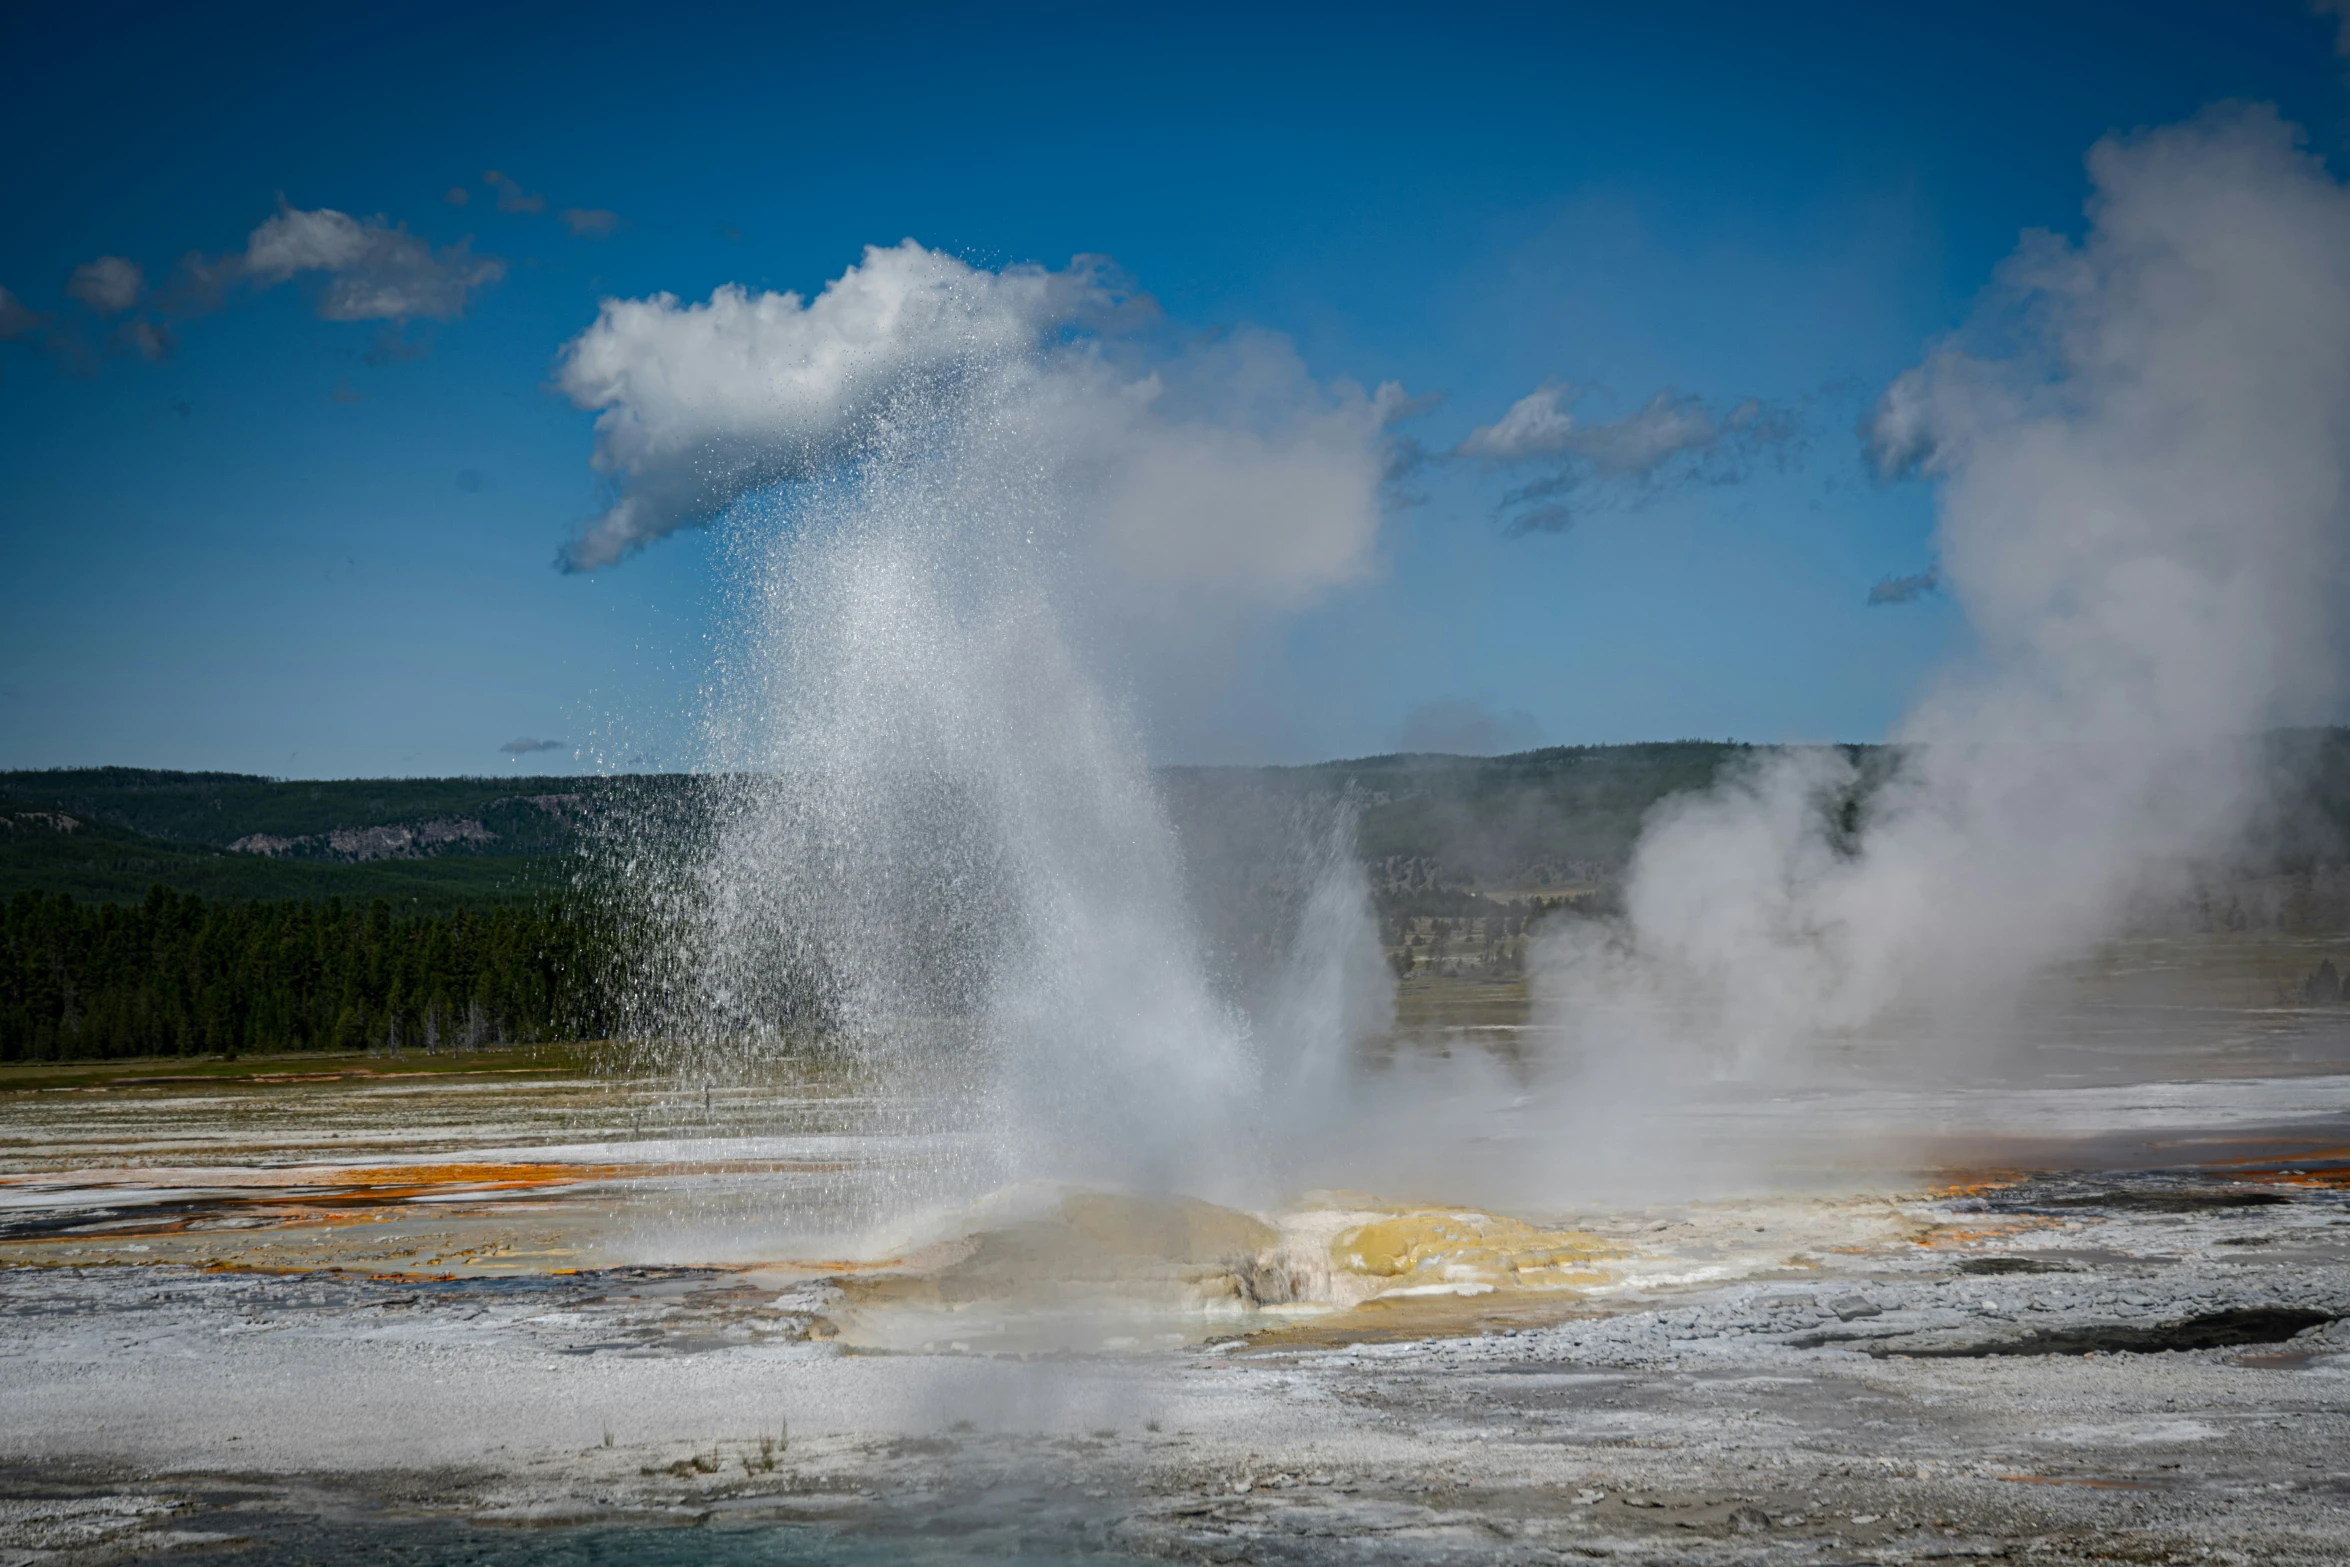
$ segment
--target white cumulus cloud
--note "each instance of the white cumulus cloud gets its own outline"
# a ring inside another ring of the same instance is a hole
[[[1500,421],[1474,429],[1455,449],[1455,455],[1497,462],[1508,462],[1564,451],[1580,427],[1563,405],[1568,390],[1558,383],[1547,383],[1513,404]]]
[[[565,548],[565,566],[596,570],[759,489],[851,464],[897,427],[949,404],[982,411],[996,438],[1016,441],[1059,475],[1087,555],[1134,580],[1237,588],[1262,602],[1293,603],[1365,569],[1377,527],[1381,434],[1401,395],[1313,381],[1282,340],[1248,332],[1153,359],[1121,337],[1153,312],[1099,259],[1081,258],[1065,270],[976,268],[913,242],[874,248],[813,298],[724,286],[698,304],[667,295],[604,302],[596,322],[563,350],[554,382],[577,406],[598,412],[593,467],[617,489],[615,501]]]

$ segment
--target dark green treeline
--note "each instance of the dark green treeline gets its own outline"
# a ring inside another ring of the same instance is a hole
[[[0,1062],[301,1050],[458,1049],[505,1042],[602,1037],[608,1031],[603,981],[607,969],[590,928],[558,903],[394,918],[385,902],[209,902],[156,886],[140,905],[98,904],[26,892],[0,905]]]

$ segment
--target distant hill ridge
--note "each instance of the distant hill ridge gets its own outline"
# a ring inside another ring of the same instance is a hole
[[[141,898],[153,882],[209,897],[383,897],[417,907],[538,897],[569,884],[598,821],[650,806],[671,821],[697,821],[712,780],[690,774],[283,781],[245,774],[101,767],[0,773],[0,895],[26,888],[114,900]],[[1605,746],[1555,747],[1491,758],[1401,753],[1293,766],[1169,766],[1156,773],[1197,877],[1245,883],[1249,865],[1274,862],[1306,805],[1348,794],[1356,801],[1358,850],[1385,900],[1470,891],[1520,893],[1589,888],[1622,874],[1647,813],[1665,796],[1710,787],[1723,772],[1768,748],[1693,740]],[[2263,741],[2282,784],[2278,817],[2267,837],[2279,862],[2339,861],[2350,838],[2350,729],[2278,730]],[[1840,747],[1871,773],[1889,759],[1881,746]]]
[[[354,782],[289,782],[236,774],[97,768],[0,773],[0,896],[28,889],[107,901],[136,901],[155,883],[207,898],[382,898],[414,911],[535,899],[566,886],[578,838],[557,808],[533,801],[531,794],[574,793],[575,780],[373,780]]]
[[[282,780],[250,775],[104,767],[0,773],[0,799],[34,801],[151,837],[242,852],[358,860],[447,852],[540,853],[569,844],[565,818],[609,780],[547,777],[344,780]]]
[[[690,813],[708,780],[691,775],[285,781],[250,775],[104,767],[0,773],[0,799],[23,823],[0,838],[0,891],[30,884],[119,899],[144,895],[143,872],[188,891],[192,883],[337,887],[347,895],[420,896],[413,862],[479,860],[426,879],[487,889],[499,876],[533,890],[555,885],[552,863],[577,854],[599,815],[650,798]],[[1281,767],[1169,767],[1158,771],[1174,817],[1195,855],[1217,859],[1289,829],[1285,804],[1351,790],[1361,806],[1358,841],[1378,880],[1404,886],[1586,883],[1622,863],[1647,809],[1666,794],[1708,785],[1725,762],[1751,749],[1727,742],[1675,742],[1607,747],[1563,747],[1494,758],[1399,754]],[[28,859],[38,818],[59,813],[97,829]],[[276,877],[229,869],[221,860],[281,862]],[[103,876],[76,876],[72,868],[140,858]]]

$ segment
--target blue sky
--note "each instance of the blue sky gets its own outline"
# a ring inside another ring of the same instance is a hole
[[[605,503],[588,468],[591,419],[548,387],[556,355],[610,296],[704,296],[723,282],[814,292],[874,245],[910,237],[984,267],[1108,253],[1188,332],[1249,326],[1287,335],[1313,373],[1441,396],[1403,429],[1444,450],[1546,382],[1584,388],[1579,414],[1628,414],[1660,391],[1773,409],[1784,438],[1692,480],[1617,487],[1561,531],[1512,532],[1499,479],[1457,464],[1410,483],[1381,520],[1374,573],[1261,630],[1242,677],[1145,710],[1161,760],[1304,760],[1425,742],[1574,743],[1654,738],[1873,739],[1966,632],[1940,596],[1870,608],[1871,586],[1930,567],[1930,495],[1867,476],[1853,429],[1880,389],[1958,322],[2024,229],[2079,230],[2090,143],[2234,97],[2274,102],[2340,173],[2350,113],[2334,24],[2295,0],[2224,5],[1731,6],[1100,10],[413,7],[382,13],[89,7],[16,27],[0,76],[9,161],[0,271],[19,328],[0,352],[0,766],[124,763],[314,776],[568,770],[599,734],[652,737],[627,755],[682,760],[668,723],[699,682],[724,583],[713,534],[686,529],[601,572],[558,571],[557,548]],[[336,320],[315,279],[233,289],[217,308],[100,315],[68,288],[76,268],[108,255],[138,264],[152,293],[185,253],[238,253],[281,202],[389,222],[504,265],[447,320]],[[170,330],[167,358],[108,342],[127,320]],[[566,744],[519,760],[500,748],[522,737]]]

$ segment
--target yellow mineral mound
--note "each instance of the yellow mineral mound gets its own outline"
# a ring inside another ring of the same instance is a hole
[[[1623,1248],[1581,1231],[1543,1229],[1520,1220],[1475,1210],[1415,1209],[1392,1211],[1338,1231],[1328,1243],[1334,1301],[1351,1305],[1368,1298],[1442,1294],[1473,1295],[1504,1289],[1560,1289],[1606,1284],[1612,1276],[1597,1264],[1625,1255]]]
[[[1631,1252],[1590,1233],[1553,1229],[1479,1210],[1386,1203],[1353,1194],[1318,1194],[1274,1220],[1189,1198],[1140,1196],[1037,1184],[1002,1191],[930,1223],[889,1261],[832,1275],[828,1329],[850,1344],[873,1348],[916,1347],[933,1341],[985,1348],[1079,1346],[1193,1341],[1214,1331],[1249,1333],[1374,1305],[1382,1312],[1450,1310],[1453,1298],[1498,1295],[1523,1302],[1540,1292],[1555,1301],[1619,1281]]]

